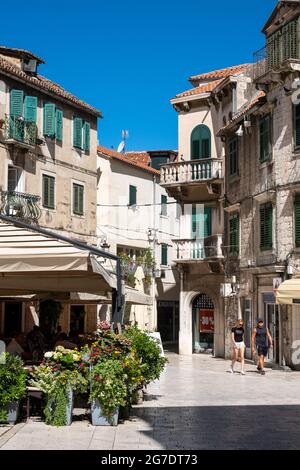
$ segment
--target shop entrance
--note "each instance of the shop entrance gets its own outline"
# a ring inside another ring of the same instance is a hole
[[[4,337],[8,338],[17,334],[22,331],[22,302],[5,302],[5,306],[4,329]]]
[[[178,343],[179,321],[179,303],[175,301],[157,301],[157,311],[158,331],[160,332],[162,341],[164,344],[173,343]]]
[[[212,353],[214,348],[214,305],[211,299],[207,294],[201,294],[195,298],[192,305],[193,327],[193,353]]]
[[[281,335],[280,328],[279,305],[272,303],[264,303],[264,316],[265,324],[269,330],[271,335],[273,339],[273,348],[269,348],[268,356],[268,360],[276,364],[281,364],[281,352],[280,341]]]

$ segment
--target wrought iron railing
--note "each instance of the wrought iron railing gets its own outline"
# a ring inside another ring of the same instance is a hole
[[[187,261],[200,260],[198,261],[214,258],[223,258],[222,245],[222,235],[214,235],[199,239],[189,239],[173,240],[175,251],[175,261]]]
[[[266,46],[253,53],[253,78],[258,79],[269,71],[272,70],[276,71],[282,66],[285,61],[292,60],[300,60],[300,37],[298,32],[296,30],[292,31],[279,31],[268,38]]]
[[[167,185],[177,183],[185,183],[201,181],[206,181],[223,177],[222,172],[222,160],[218,159],[203,159],[199,160],[190,160],[168,164],[161,167],[161,185]]]
[[[5,134],[6,140],[10,140],[25,144],[32,146],[36,145],[37,132],[37,128],[34,122],[27,121],[22,117],[15,116],[9,115],[5,115]]]
[[[2,191],[0,194],[0,213],[9,216],[16,218],[28,223],[37,223],[41,215],[41,211],[39,205],[40,197],[38,196],[12,191]]]

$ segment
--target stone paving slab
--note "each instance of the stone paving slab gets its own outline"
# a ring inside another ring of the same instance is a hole
[[[229,362],[204,355],[180,357],[174,354],[168,354],[169,363],[166,371],[159,381],[148,387],[144,403],[133,408],[131,418],[117,427],[93,427],[89,421],[86,410],[76,410],[75,420],[70,427],[52,428],[35,419],[17,426],[5,433],[0,441],[1,450],[12,449],[45,449],[136,450],[141,449],[145,450],[248,449],[300,449],[300,373],[268,369],[265,376],[260,376],[252,364],[246,364],[247,376],[240,376],[238,364],[236,374],[229,374]]]

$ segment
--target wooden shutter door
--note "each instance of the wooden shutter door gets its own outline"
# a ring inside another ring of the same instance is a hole
[[[55,135],[55,105],[50,103],[45,103],[44,106],[44,119],[43,134],[46,136],[50,137],[54,137]]]

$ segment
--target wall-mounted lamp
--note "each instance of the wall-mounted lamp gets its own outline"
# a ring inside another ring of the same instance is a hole
[[[241,124],[239,128],[236,132],[236,134],[238,137],[242,137],[244,134],[243,126]]]

